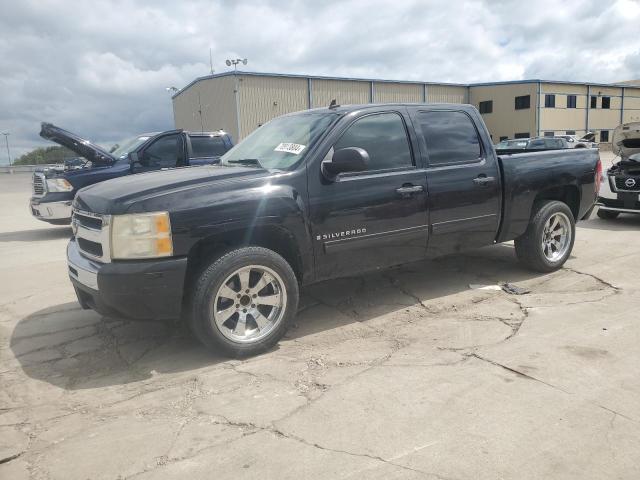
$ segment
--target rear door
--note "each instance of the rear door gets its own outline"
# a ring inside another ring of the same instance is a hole
[[[477,121],[465,110],[417,108],[412,111],[414,123],[427,158],[427,180],[429,195],[430,232],[429,255],[440,255],[457,251],[492,244],[499,226],[501,203],[500,173],[490,142],[484,142],[476,126]]]
[[[216,164],[220,162],[220,158],[228,149],[223,137],[219,135],[204,134],[206,135],[189,134],[187,137],[188,155],[188,165],[197,165]]]
[[[343,124],[336,127],[337,137],[320,158],[330,158],[335,150],[348,147],[360,147],[367,151],[370,157],[369,170],[362,172],[341,174],[333,181],[326,180],[320,172],[320,163],[316,162],[309,166],[309,199],[317,279],[336,277],[424,258],[427,244],[426,179],[415,136],[405,109],[387,109],[383,111],[368,112],[343,119]]]
[[[138,161],[133,164],[132,169],[133,173],[140,173],[150,171],[173,168],[184,164],[185,160],[185,147],[184,136],[180,133],[173,133],[160,136],[147,146],[144,149],[138,156]]]

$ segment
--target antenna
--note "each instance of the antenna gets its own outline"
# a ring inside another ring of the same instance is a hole
[[[212,61],[212,49],[210,46],[209,50],[210,68],[210,74],[213,75],[214,71]]]

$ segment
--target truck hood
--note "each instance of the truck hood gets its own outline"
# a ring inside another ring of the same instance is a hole
[[[113,164],[117,159],[102,148],[76,135],[50,123],[42,122],[41,127],[40,136],[45,139],[52,141],[60,145],[65,147],[90,161],[93,165],[100,166]]]
[[[89,186],[80,190],[77,195],[73,205],[78,209],[101,214],[121,214],[126,212],[132,204],[183,191],[187,191],[206,186],[222,191],[236,189],[238,181],[255,180],[269,177],[274,175],[267,170],[259,168],[239,166],[235,167],[211,166],[189,167],[126,176]],[[170,210],[169,204],[166,210]]]
[[[640,153],[640,122],[632,122],[620,125],[614,130],[612,137],[612,149],[613,153],[620,156],[624,160],[628,159],[630,155]]]

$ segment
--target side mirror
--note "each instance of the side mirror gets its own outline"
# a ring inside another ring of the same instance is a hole
[[[364,171],[368,169],[369,161],[369,155],[366,150],[356,147],[347,147],[335,151],[332,157],[331,161],[322,161],[322,170],[325,175],[332,179],[337,175],[341,173]]]

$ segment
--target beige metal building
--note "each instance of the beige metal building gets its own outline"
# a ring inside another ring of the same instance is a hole
[[[468,103],[468,85],[340,78],[241,72],[228,72],[198,78],[173,95],[173,105],[176,128],[198,131],[227,130],[235,140],[244,138],[256,128],[279,115],[311,108],[327,107],[334,98],[339,104],[357,104],[403,102],[437,102]]]
[[[543,135],[596,133],[596,141],[606,143],[610,141],[612,130],[621,123],[640,120],[640,85],[624,83],[614,85],[530,80],[463,85],[457,84],[291,75],[245,72],[227,72],[197,78],[173,96],[175,127],[196,131],[227,130],[235,139],[242,139],[258,127],[276,116],[305,109],[328,106],[333,98],[340,104],[357,104],[403,102],[428,102],[470,103],[479,108],[495,143],[504,138],[527,137]]]

